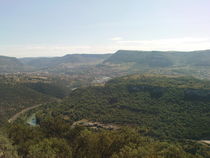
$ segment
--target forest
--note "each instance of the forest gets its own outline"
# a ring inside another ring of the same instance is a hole
[[[48,98],[49,102],[43,102],[43,105],[24,114],[13,123],[5,123],[1,125],[1,130],[0,137],[2,144],[0,144],[0,155],[9,158],[17,157],[28,158],[85,158],[179,158],[206,158],[210,157],[210,146],[201,140],[210,140],[210,134],[209,120],[210,112],[210,81],[197,79],[190,77],[179,77],[152,75],[140,75],[136,74],[116,78],[109,81],[104,85],[96,86],[81,87],[71,91],[58,84],[40,82],[30,83],[2,84],[5,93],[10,90],[9,85],[14,88],[16,93],[8,93],[16,97],[14,101],[22,104],[27,98],[18,99],[23,95],[26,97],[27,90],[39,95],[38,100],[43,101]],[[29,125],[26,120],[32,115],[35,115],[36,121],[36,125]],[[86,125],[80,122],[80,120],[87,120]],[[1,100],[5,102],[6,99],[1,94]],[[118,127],[116,128],[104,128],[106,127]],[[34,96],[28,95],[29,98]]]
[[[107,123],[111,123],[123,125],[128,125],[139,126],[145,128],[150,128],[153,132],[152,136],[166,139],[170,138],[183,139],[181,138],[198,140],[205,139],[210,139],[210,126],[209,128],[210,104],[210,81],[202,81],[197,79],[184,77],[170,78],[171,77],[144,76],[132,75],[111,80],[104,87],[98,86],[84,88],[80,88],[74,91],[60,103],[48,104],[41,111],[37,113],[37,117],[38,121],[44,119],[41,117],[56,116],[63,117],[67,116],[70,121],[75,121],[86,118],[85,119]]]

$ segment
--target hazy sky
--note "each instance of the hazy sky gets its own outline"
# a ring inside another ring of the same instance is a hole
[[[111,53],[119,49],[144,50],[191,50],[210,49],[210,0],[0,0],[0,55],[14,56],[18,57],[29,56],[58,56],[73,53]]]

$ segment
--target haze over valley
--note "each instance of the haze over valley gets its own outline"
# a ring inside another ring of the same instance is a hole
[[[110,0],[102,1],[92,0],[84,1],[78,0],[64,1],[39,0],[33,1],[21,0],[17,1],[3,0],[0,4],[0,152],[0,158],[210,158],[210,40],[209,1],[205,0],[168,0],[131,0]]]

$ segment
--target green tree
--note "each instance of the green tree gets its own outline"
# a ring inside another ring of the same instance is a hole
[[[49,139],[45,139],[39,143],[35,144],[36,145],[31,145],[29,148],[29,153],[27,157],[30,158],[72,158],[72,150],[71,148],[64,139],[52,138],[47,138]]]

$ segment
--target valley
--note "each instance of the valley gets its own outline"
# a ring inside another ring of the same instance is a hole
[[[112,55],[102,55],[98,56],[90,55],[85,56],[81,55],[77,56],[73,55],[55,58],[39,58],[21,59],[20,62],[27,68],[23,71],[11,72],[1,72],[0,79],[1,120],[0,129],[3,134],[0,138],[7,140],[3,145],[7,145],[14,149],[15,153],[7,152],[9,154],[25,158],[45,157],[84,158],[97,158],[101,157],[108,158],[119,158],[126,154],[126,158],[131,158],[139,156],[155,157],[173,157],[194,158],[192,157],[207,158],[210,156],[210,148],[209,144],[210,136],[210,124],[209,120],[210,114],[210,83],[208,73],[208,65],[191,64],[196,53],[201,52],[187,52],[184,59],[181,52],[147,52],[119,51]],[[205,54],[205,59],[208,60],[209,51],[200,51]],[[91,61],[86,63],[87,60]]]
[[[93,0],[0,0],[0,158],[210,158],[210,17],[210,0],[107,0],[103,1]]]

